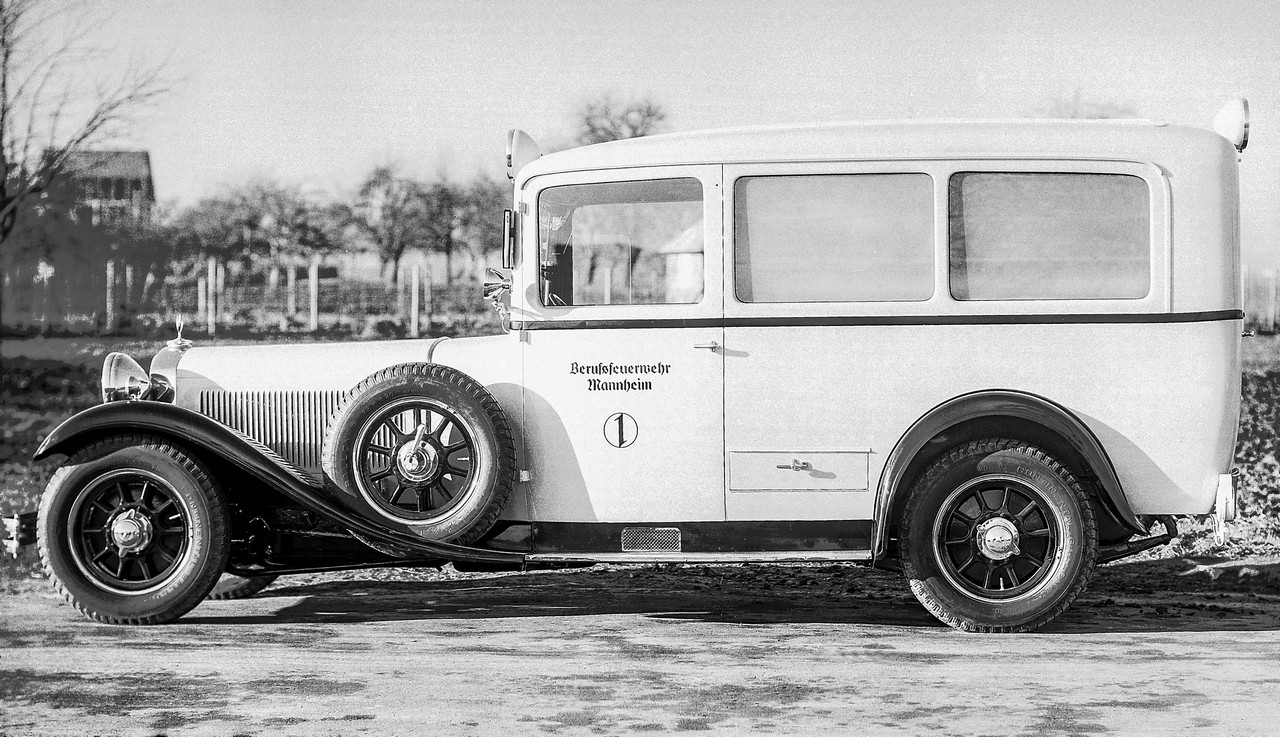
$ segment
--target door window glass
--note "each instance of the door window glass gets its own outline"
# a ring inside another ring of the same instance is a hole
[[[539,194],[538,206],[542,301],[546,306],[695,303],[702,299],[704,284],[703,190],[699,179],[683,178],[561,186],[545,189]]]

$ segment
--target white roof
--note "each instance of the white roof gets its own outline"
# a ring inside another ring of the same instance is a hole
[[[519,181],[546,173],[647,166],[775,161],[986,158],[1024,157],[1120,159],[1161,163],[1191,148],[1203,154],[1205,150],[1230,145],[1224,138],[1209,130],[1138,119],[1112,120],[1017,119],[1009,120],[973,120],[877,121],[731,128],[659,135],[580,147],[542,156],[519,172]]]

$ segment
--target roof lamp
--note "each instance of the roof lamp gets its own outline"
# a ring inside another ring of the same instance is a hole
[[[1214,130],[1233,144],[1237,151],[1242,152],[1248,144],[1249,122],[1249,108],[1247,100],[1243,98],[1237,98],[1227,102],[1214,118],[1213,123]]]

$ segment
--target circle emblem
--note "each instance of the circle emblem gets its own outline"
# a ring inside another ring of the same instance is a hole
[[[626,448],[633,444],[638,436],[638,425],[632,416],[626,413],[620,412],[610,415],[605,422],[603,428],[604,437],[609,444],[616,448]]]

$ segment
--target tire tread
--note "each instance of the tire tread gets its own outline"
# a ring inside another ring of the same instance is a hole
[[[198,486],[217,501],[216,488],[211,476],[196,460],[164,438],[142,433],[127,433],[108,436],[86,444],[72,454],[65,465],[54,474],[47,488],[52,488],[57,481],[71,473],[71,467],[103,457],[121,449],[143,447],[163,453],[189,473]],[[87,618],[101,623],[117,625],[157,625],[175,621],[201,603],[215,584],[222,571],[222,566],[209,566],[203,575],[208,585],[194,585],[177,604],[160,613],[143,616],[115,616],[93,611],[74,596],[55,573],[50,557],[48,542],[41,535],[38,546],[43,570],[56,589],[70,605]],[[228,524],[225,504],[211,503],[209,507],[209,533],[212,546],[222,545],[221,556],[227,552]],[[39,513],[42,520],[48,515],[54,499],[47,491],[42,497]]]
[[[398,364],[380,370],[367,377],[344,395],[326,426],[322,447],[321,464],[327,481],[337,477],[337,459],[335,436],[343,424],[349,407],[365,392],[388,381],[406,378],[421,378],[451,384],[478,402],[493,424],[495,439],[501,457],[497,459],[499,470],[492,499],[484,511],[467,530],[447,541],[464,546],[476,541],[493,527],[514,490],[516,461],[514,436],[504,410],[492,395],[483,385],[459,370],[439,364],[418,362]]]
[[[1033,631],[1051,622],[1067,610],[1089,583],[1096,567],[1097,544],[1085,544],[1081,573],[1055,606],[1029,621],[1014,625],[989,625],[976,622],[951,611],[930,593],[910,559],[910,550],[917,542],[904,535],[901,545],[901,560],[904,574],[916,598],[936,618],[955,629],[976,633],[1023,633]],[[932,462],[913,486],[903,517],[903,521],[912,519],[923,497],[915,491],[924,488],[955,464],[975,455],[985,456],[1002,451],[1012,451],[1029,457],[1045,465],[1067,485],[1076,499],[1087,530],[1097,529],[1093,507],[1085,489],[1072,471],[1052,456],[1037,447],[1018,440],[1005,438],[988,438],[959,445]]]

